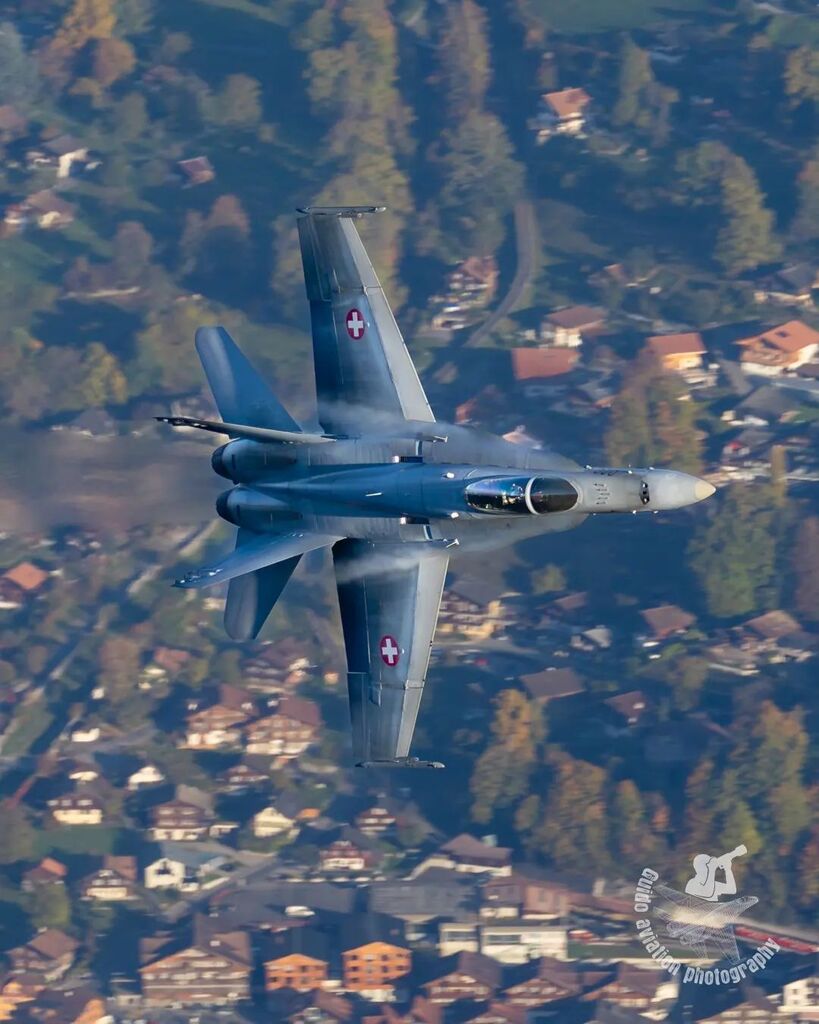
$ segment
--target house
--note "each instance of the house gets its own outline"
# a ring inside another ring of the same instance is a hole
[[[564,308],[548,315],[540,326],[540,339],[544,344],[561,348],[579,348],[585,339],[599,332],[605,327],[607,312],[602,308],[579,305]]]
[[[81,899],[109,902],[131,901],[138,898],[136,857],[130,856],[122,856],[106,855],[100,868],[80,883]]]
[[[44,148],[56,159],[57,179],[64,179],[70,176],[76,165],[87,162],[89,149],[69,135],[63,134],[44,142]]]
[[[329,965],[327,961],[300,953],[293,953],[269,960],[264,963],[265,989],[267,993],[284,988],[289,988],[299,992],[310,991],[321,987],[328,981]]]
[[[49,190],[45,190],[27,197],[22,205],[29,219],[33,219],[40,228],[47,229],[61,228],[70,225],[75,220],[74,206],[61,198]]]
[[[249,999],[253,960],[249,935],[242,931],[224,932],[206,918],[195,917],[190,936],[175,933],[142,940],[140,944],[140,966],[139,971],[144,1002],[148,1006],[226,1006]]]
[[[414,924],[424,923],[437,918],[459,917],[473,905],[475,889],[467,875],[458,874],[446,869],[428,869],[418,878],[376,882],[368,887],[368,909],[375,913],[383,914]]]
[[[457,872],[472,874],[485,873],[496,876],[511,875],[511,849],[497,846],[491,841],[480,840],[468,834],[463,833],[448,841],[414,868],[409,877],[415,879],[431,868],[442,868]]]
[[[675,635],[683,635],[696,621],[695,616],[674,605],[664,605],[658,607],[641,610],[640,614],[649,629],[650,639],[644,642],[643,646],[654,646],[658,643],[666,640]]]
[[[662,969],[638,967],[627,963],[617,963],[613,976],[586,998],[601,999],[611,1004],[645,1013],[657,1013],[662,1007],[667,1012],[675,1004],[679,991],[679,979]]]
[[[94,825],[101,824],[106,816],[103,804],[100,798],[86,786],[78,786],[75,791],[60,797],[53,798],[48,801],[48,805],[55,820],[59,823],[65,825]]]
[[[30,598],[40,593],[49,576],[48,572],[27,561],[18,564],[4,572],[0,578],[0,607],[11,608],[19,608]]]
[[[69,742],[78,744],[95,743],[100,739],[101,734],[101,730],[99,725],[92,723],[84,724],[79,722],[71,731],[69,735]]]
[[[792,320],[774,327],[763,333],[742,339],[735,343],[742,349],[740,363],[746,373],[763,376],[775,376],[786,371],[792,371],[814,359],[819,351],[819,332],[802,321]]]
[[[165,781],[165,776],[158,767],[152,764],[146,764],[128,776],[126,784],[129,791],[137,791],[144,788],[160,784]]]
[[[396,817],[392,812],[379,803],[360,812],[355,816],[355,827],[366,836],[380,836],[393,830],[396,825]]]
[[[635,690],[613,696],[604,700],[603,704],[608,713],[612,728],[616,734],[620,735],[640,723],[649,710],[649,700],[641,690]]]
[[[44,857],[36,866],[24,872],[21,885],[22,889],[27,892],[32,892],[40,886],[65,883],[68,869],[63,863],[51,857]]]
[[[228,708],[220,703],[192,713],[188,716],[185,743],[187,748],[212,750],[236,745],[240,742],[242,734],[240,726],[247,721],[248,716],[244,710]]]
[[[470,1000],[476,1002],[486,1001],[493,997],[501,987],[502,977],[502,966],[497,960],[479,953],[469,952],[461,952],[437,964],[434,978],[422,985],[429,1002],[435,1005],[449,1005],[460,1000]]]
[[[819,287],[819,269],[813,264],[804,262],[786,266],[771,274],[765,276],[755,284],[754,302],[762,303],[767,301],[790,305],[812,306],[813,302],[813,291]]]
[[[504,595],[499,595],[497,590],[484,581],[467,577],[459,577],[452,582],[448,582],[443,592],[437,626],[438,635],[454,634],[473,640],[487,639],[503,634],[513,620],[505,606]]]
[[[246,762],[239,762],[226,769],[222,776],[224,787],[227,791],[237,793],[256,787],[261,786],[268,782],[270,777],[269,771],[254,767]]]
[[[562,668],[549,667],[539,672],[520,676],[521,682],[531,698],[540,704],[545,705],[548,701],[562,698],[585,692],[585,686],[582,680],[572,668],[568,667]]]
[[[158,842],[170,840],[175,841],[196,841],[207,837],[213,818],[212,812],[200,803],[177,798],[152,808],[151,812],[152,826],[149,830],[150,838]]]
[[[361,873],[373,865],[373,857],[371,851],[362,849],[349,839],[338,839],[320,850],[319,857],[322,871],[327,872]]]
[[[114,1017],[107,1012],[105,1000],[99,993],[88,987],[73,985],[67,988],[45,988],[37,994],[33,1001],[28,1002],[22,1012],[13,1019],[21,1024],[114,1024]]]
[[[551,957],[562,960],[568,959],[567,927],[538,922],[506,919],[498,919],[489,921],[461,920],[442,922],[439,926],[438,949],[441,956],[448,956],[459,951],[480,952],[503,963],[520,964],[543,957]]]
[[[514,873],[507,876],[490,878],[481,888],[480,917],[498,919],[506,918],[533,920],[559,920],[566,917],[571,907],[571,893],[565,886]]]
[[[25,1003],[34,999],[45,986],[45,981],[40,975],[32,974],[19,974],[8,973],[0,975],[0,1021],[6,1021],[15,1016],[15,1012]]]
[[[810,1019],[809,1014],[814,1013],[819,1005],[819,959],[815,959],[812,968],[805,976],[797,978],[784,984],[781,993],[781,1012],[788,1020],[792,1016],[799,1020],[800,1013]]]
[[[215,170],[206,155],[177,161],[177,166],[185,180],[185,187],[192,187],[212,181],[215,177]]]
[[[511,1005],[521,1007],[531,1007],[559,1001],[577,996],[601,978],[605,978],[607,974],[602,971],[592,972],[582,972],[573,964],[549,957],[544,957],[531,964],[534,972],[527,972],[529,976],[505,989],[504,998]]]
[[[9,962],[11,973],[22,975],[36,975],[46,982],[51,982],[57,980],[67,973],[73,964],[79,943],[59,929],[43,929],[25,945],[9,950],[5,954]]]
[[[298,756],[304,752],[316,736],[321,724],[321,719],[318,707],[314,702],[293,696],[284,696],[280,702],[274,714],[250,723],[245,730],[247,753],[290,758]]]
[[[530,128],[536,132],[538,143],[542,143],[557,134],[580,135],[587,126],[587,117],[586,110],[592,99],[583,88],[573,87],[542,94],[537,114],[529,122]]]
[[[703,357],[706,351],[700,332],[686,332],[682,333],[652,336],[647,338],[646,345],[647,350],[664,371],[679,372],[701,369],[703,365]]]
[[[253,835],[262,838],[267,838],[282,835],[292,839],[297,835],[300,827],[299,822],[299,812],[301,805],[296,799],[284,796],[272,804],[266,807],[253,816],[252,821]]]
[[[292,689],[307,678],[310,662],[306,656],[302,647],[295,638],[286,638],[275,643],[264,646],[260,652],[244,661],[242,668],[243,679],[247,687],[251,690],[269,693],[280,693]]]
[[[381,941],[376,941],[342,951],[342,987],[348,991],[361,993],[368,998],[390,1000],[395,996],[395,981],[408,975],[412,966],[412,956],[408,949]]]
[[[482,304],[488,303],[495,294],[498,278],[498,268],[496,260],[491,256],[471,256],[459,264],[449,277],[449,287],[451,292],[471,300],[478,298]]]
[[[780,609],[776,609],[746,621],[739,630],[742,648],[752,654],[766,653],[772,656],[772,660],[781,660],[788,658],[803,662],[814,655],[817,645],[817,640],[815,636],[805,633],[799,623],[788,613]]]
[[[562,377],[571,372],[579,361],[579,353],[577,349],[569,348],[545,348],[524,347],[510,349],[513,379],[521,388],[526,398],[535,399],[546,397],[554,393],[555,389],[554,379]]]
[[[146,866],[144,870],[144,884],[146,889],[173,889],[183,892],[194,892],[199,890],[208,878],[214,876],[226,863],[225,857],[221,854],[175,842],[162,842],[160,846],[161,857]]]

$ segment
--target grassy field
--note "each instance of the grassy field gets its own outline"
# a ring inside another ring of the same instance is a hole
[[[50,854],[89,854],[100,855],[110,853],[114,851],[121,832],[119,828],[103,825],[84,825],[63,827],[43,830],[38,834],[35,852],[36,857]]]
[[[3,746],[3,755],[8,756],[16,756],[26,753],[35,741],[52,724],[53,716],[43,700],[39,700],[23,707],[15,719],[14,728]]]
[[[705,0],[673,0],[666,2],[659,0],[619,0],[615,4],[609,0],[572,0],[571,4],[559,0],[530,0],[530,8],[535,17],[542,18],[550,29],[568,34],[591,33],[639,28],[655,21],[706,8]]]

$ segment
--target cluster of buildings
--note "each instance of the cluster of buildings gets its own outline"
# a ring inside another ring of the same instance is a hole
[[[497,287],[498,277],[497,264],[493,256],[471,256],[456,266],[447,277],[443,294],[432,296],[430,302],[432,310],[430,325],[436,331],[459,331],[470,325],[481,311],[492,301]]]

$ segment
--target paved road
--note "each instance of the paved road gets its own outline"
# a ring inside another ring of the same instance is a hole
[[[496,308],[471,335],[466,342],[466,346],[473,347],[479,345],[490,333],[499,322],[513,311],[531,280],[535,269],[537,241],[537,223],[533,203],[528,200],[520,200],[516,205],[514,211],[517,257],[516,271],[508,291]]]

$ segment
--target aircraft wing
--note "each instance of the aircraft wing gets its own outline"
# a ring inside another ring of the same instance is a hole
[[[449,557],[444,549],[431,549],[422,543],[401,545],[391,548],[362,541],[345,540],[334,547],[333,552],[348,666],[348,684],[355,763],[362,765],[378,764],[441,767],[439,762],[419,762],[408,757],[425,681],[431,645],[435,629]]]
[[[360,432],[362,409],[374,419],[434,422],[434,416],[387,300],[352,219],[380,210],[375,207],[307,207],[300,211],[298,226],[306,289],[310,306],[319,419],[326,432]]]

